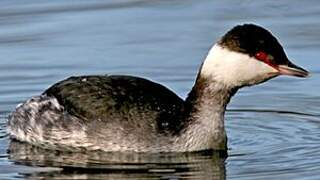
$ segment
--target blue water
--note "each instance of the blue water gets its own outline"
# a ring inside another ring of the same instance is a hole
[[[0,179],[116,179],[137,179],[150,178],[177,179],[181,178],[200,179],[320,179],[320,75],[319,53],[320,45],[320,4],[317,0],[309,1],[253,1],[249,0],[237,1],[183,0],[134,0],[86,1],[2,0],[0,6]],[[312,72],[312,76],[307,79],[280,77],[258,86],[243,89],[231,100],[226,117],[226,127],[229,139],[229,156],[225,159],[217,153],[140,154],[124,153],[66,153],[43,150],[26,144],[10,141],[5,133],[7,115],[21,102],[34,95],[38,95],[54,83],[71,75],[90,74],[127,74],[145,77],[164,84],[182,97],[186,96],[192,85],[200,65],[211,45],[232,26],[248,22],[257,23],[272,31],[283,45],[290,59]]]

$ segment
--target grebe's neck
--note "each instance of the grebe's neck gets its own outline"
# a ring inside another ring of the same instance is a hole
[[[194,86],[188,96],[185,102],[185,107],[188,114],[188,122],[195,122],[208,125],[208,127],[214,125],[214,129],[224,128],[224,116],[227,104],[228,104],[231,98],[236,92],[238,88],[231,88],[219,82],[212,77],[205,77],[200,73],[197,78]]]
[[[232,53],[231,51],[217,44],[212,47],[202,65],[199,71],[196,81],[185,102],[186,111],[189,113],[189,120],[193,121],[198,120],[203,121],[204,119],[208,119],[211,121],[217,121],[221,120],[223,126],[223,118],[217,119],[215,114],[220,113],[218,114],[224,115],[226,107],[229,102],[231,97],[235,94],[239,87],[238,84],[233,83],[234,79],[240,75],[229,74],[236,76],[235,78],[229,77],[227,74],[231,72],[229,68],[233,65],[230,59],[236,59],[242,56],[242,55]]]
[[[238,88],[232,88],[221,83],[212,78],[207,77],[203,77],[200,73],[197,78],[194,86],[188,95],[185,102],[186,110],[192,115],[197,114],[198,118],[200,112],[207,112],[209,113],[204,115],[209,118],[210,114],[219,112],[224,114],[226,107],[229,102],[231,98],[236,92]],[[202,119],[204,118],[199,118]]]
[[[221,54],[224,54],[226,50],[220,47],[214,46],[209,53],[200,70],[194,86],[188,95],[185,101],[184,117],[185,119],[186,125],[181,136],[179,144],[185,144],[184,148],[193,151],[204,149],[226,150],[227,147],[226,142],[226,135],[224,125],[224,116],[227,104],[228,104],[231,98],[236,92],[238,90],[238,86],[234,86],[234,84],[228,84],[224,75],[220,76],[215,74],[216,67],[218,72],[219,73],[228,73],[228,70],[223,71],[223,60]],[[233,56],[229,58],[235,57]]]
[[[194,151],[206,149],[225,150],[227,149],[227,139],[224,126],[224,118],[226,107],[231,98],[235,93],[238,89],[233,89],[226,86],[214,80],[203,77],[202,77],[200,73],[197,79],[193,88],[189,94],[185,102],[185,115],[186,125],[182,135],[179,139],[180,142],[177,144],[184,144],[184,148],[190,151]]]

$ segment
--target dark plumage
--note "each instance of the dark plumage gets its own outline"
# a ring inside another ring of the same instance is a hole
[[[275,37],[267,30],[261,27],[251,24],[246,24],[244,25],[240,25],[236,26],[226,33],[219,42],[222,46],[234,51],[250,55],[250,56],[254,57],[256,53],[262,51],[273,56],[274,58],[273,60],[275,64],[287,64],[288,59],[281,45]]]
[[[113,121],[113,123],[128,125],[133,126],[127,128],[139,128],[141,120],[142,121],[149,124],[150,131],[165,132],[175,134],[180,129],[184,122],[181,117],[183,108],[184,101],[169,89],[157,83],[142,78],[130,76],[89,76],[71,77],[54,85],[43,93],[49,96],[55,97],[59,103],[64,105],[65,110],[69,113],[88,121],[100,120],[106,123]]]

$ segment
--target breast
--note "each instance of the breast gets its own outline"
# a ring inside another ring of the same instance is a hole
[[[107,126],[117,126],[124,129],[138,131],[152,131],[156,133],[177,133],[182,127],[184,123],[183,118],[183,109],[184,101],[169,89],[159,84],[146,79],[130,76],[87,76],[71,77],[54,85],[44,92],[46,95],[55,97],[64,108],[66,112],[84,120],[85,122],[90,123],[98,122]]]

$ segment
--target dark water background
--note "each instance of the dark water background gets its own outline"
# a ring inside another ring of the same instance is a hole
[[[0,2],[0,179],[38,178],[77,179],[129,179],[160,178],[165,179],[194,178],[205,179],[320,179],[320,92],[319,82],[320,65],[319,61],[320,39],[320,2],[315,0],[311,1],[290,0],[278,1],[227,0],[223,1],[199,0],[136,0],[84,1],[4,0]],[[186,96],[191,87],[200,64],[212,44],[227,30],[238,23],[254,22],[271,30],[279,38],[291,60],[312,72],[312,77],[306,80],[286,77],[280,77],[262,85],[241,90],[231,102],[226,118],[226,124],[229,140],[229,157],[225,160],[216,153],[142,154],[118,153],[69,153],[53,152],[32,147],[26,144],[10,142],[5,132],[7,115],[21,102],[34,95],[39,94],[55,82],[71,75],[90,74],[128,74],[146,77],[170,87],[182,97]]]

